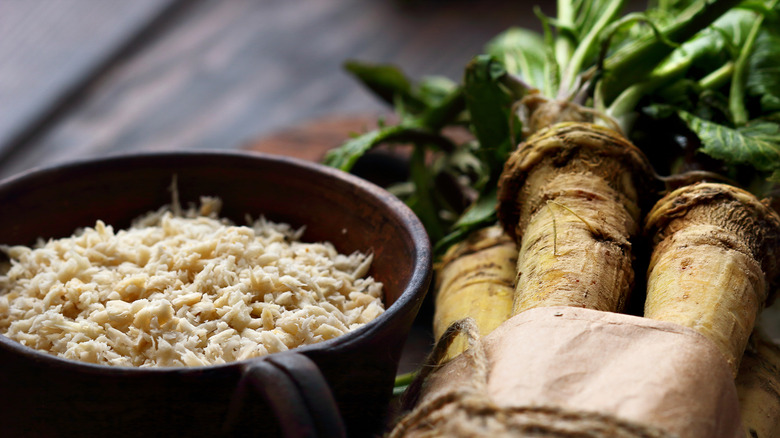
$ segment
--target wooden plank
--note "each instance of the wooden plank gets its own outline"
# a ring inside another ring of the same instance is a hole
[[[527,4],[503,0],[435,2],[366,1],[362,0],[265,0],[202,1],[190,8],[173,25],[142,50],[117,65],[83,96],[81,104],[46,134],[24,146],[0,166],[0,177],[34,166],[78,157],[139,150],[197,148],[222,149],[239,148],[256,137],[314,118],[335,114],[374,113],[386,109],[341,69],[347,58],[400,64],[412,77],[438,73],[459,80],[464,65],[492,36],[512,24],[539,27]]]
[[[32,131],[37,129],[108,64],[120,52],[133,42],[138,34],[166,12],[176,2],[172,0],[109,0],[97,2],[90,0],[27,1],[22,0],[0,1],[0,157]]]

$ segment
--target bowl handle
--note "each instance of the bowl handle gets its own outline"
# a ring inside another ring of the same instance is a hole
[[[243,370],[243,374],[229,408],[228,417],[223,429],[227,437],[238,427],[251,428],[250,422],[239,425],[240,415],[250,393],[260,396],[271,409],[279,424],[282,435],[286,438],[346,437],[345,428],[339,410],[329,386],[316,364],[306,356],[293,352],[271,354],[260,360],[251,361]]]

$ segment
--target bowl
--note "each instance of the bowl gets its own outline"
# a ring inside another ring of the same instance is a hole
[[[196,202],[202,195],[219,196],[223,202],[222,215],[243,224],[246,214],[305,227],[304,241],[332,241],[340,252],[371,251],[375,257],[369,274],[384,283],[385,313],[361,328],[327,341],[261,357],[214,366],[154,368],[113,367],[72,361],[31,349],[0,335],[0,430],[4,436],[315,436],[369,436],[382,428],[402,347],[429,285],[431,258],[429,241],[422,225],[410,209],[388,192],[358,177],[317,164],[291,158],[256,153],[195,151],[135,154],[85,160],[34,170],[0,181],[0,243],[32,245],[36,239],[64,237],[100,219],[117,229],[129,226],[131,219],[171,201],[170,185],[175,174],[181,203]]]

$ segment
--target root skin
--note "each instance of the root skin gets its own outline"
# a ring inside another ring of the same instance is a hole
[[[636,147],[614,131],[588,123],[565,122],[539,132],[520,145],[507,162],[499,184],[499,218],[507,233],[519,242],[518,267],[513,313],[536,307],[564,305],[608,311],[622,311],[634,280],[630,240],[638,234],[641,211],[640,199],[653,190],[652,169],[646,158]]]
[[[752,194],[725,184],[700,183],[678,189],[661,199],[647,216],[646,231],[653,236],[654,247],[648,270],[648,289],[644,317],[677,323],[697,330],[716,344],[736,375],[739,364],[758,314],[770,298],[766,291],[775,289],[777,284],[780,252],[780,217],[772,210],[757,200]]]
[[[523,137],[528,138],[534,133],[546,128],[562,122],[592,122],[593,119],[592,114],[579,105],[568,101],[564,101],[550,100],[538,94],[530,94],[521,99],[521,118],[523,122]]]
[[[481,336],[486,335],[510,317],[512,304],[517,253],[516,245],[497,225],[474,232],[466,241],[455,245],[448,251],[437,271],[438,282],[433,323],[434,336],[438,340],[449,326],[455,321],[469,317],[473,319]],[[464,339],[458,338],[449,346],[446,361],[466,350],[467,344]]]

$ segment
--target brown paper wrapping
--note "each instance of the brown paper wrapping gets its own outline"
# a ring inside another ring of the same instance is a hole
[[[513,317],[482,340],[487,362],[487,393],[491,402],[500,407],[553,407],[576,412],[596,412],[630,422],[650,426],[683,438],[729,438],[744,437],[741,426],[737,394],[730,369],[713,343],[694,331],[675,324],[626,315],[569,307],[535,308]],[[467,384],[473,384],[474,356],[462,354],[428,377],[422,389],[420,404]]]

